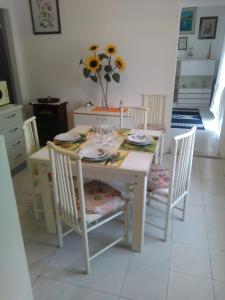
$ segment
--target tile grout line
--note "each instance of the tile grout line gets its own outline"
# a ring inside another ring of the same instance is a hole
[[[206,231],[207,241],[209,252],[210,272],[211,270],[211,278],[213,293],[214,300],[216,300],[215,290],[213,280],[213,275],[212,262],[212,258],[210,246],[209,242],[208,233],[206,220],[207,222],[206,216],[205,199],[205,197],[203,191],[203,185],[202,187],[203,182],[202,182],[203,180],[201,174],[201,170],[200,172],[200,177],[201,187],[200,185],[203,201],[203,205],[204,217],[205,229]]]

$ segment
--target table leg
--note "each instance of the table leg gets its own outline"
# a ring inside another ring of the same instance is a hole
[[[39,184],[40,192],[44,210],[46,227],[47,232],[51,234],[56,234],[56,227],[54,209],[49,183],[48,172],[48,165],[42,162],[41,162],[37,164],[38,172]]]
[[[145,215],[147,184],[147,177],[145,176],[137,176],[137,179],[134,185],[134,198],[135,196],[134,205],[133,227],[132,236],[132,250],[134,251],[141,252],[143,249],[144,237],[145,219]]]

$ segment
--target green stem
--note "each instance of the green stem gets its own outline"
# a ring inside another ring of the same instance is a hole
[[[107,108],[108,106],[107,100],[108,88],[108,79],[106,82],[106,90],[105,94],[106,98],[105,96],[105,102]],[[108,62],[108,66],[110,66],[111,61],[111,57],[110,55]],[[109,72],[106,73],[109,75]]]
[[[99,73],[99,71],[97,71],[97,75],[99,79],[100,84],[102,89],[104,100],[105,102],[106,96],[105,98],[105,93],[104,88],[102,82],[101,77]]]

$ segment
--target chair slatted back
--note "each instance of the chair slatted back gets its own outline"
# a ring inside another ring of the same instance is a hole
[[[170,198],[171,204],[178,200],[182,198],[188,193],[190,182],[191,173],[193,157],[194,146],[196,127],[193,127],[188,133],[182,134],[175,137],[173,141],[174,145],[173,150],[173,161],[172,174],[170,190]]]
[[[32,154],[40,149],[39,139],[38,136],[36,122],[36,117],[32,117],[24,121],[23,127],[25,140],[25,144],[26,150],[28,155],[32,155]]]
[[[82,174],[81,159],[80,155],[71,151],[61,149],[55,145],[51,142],[48,142],[51,166],[52,177],[53,183],[54,197],[56,213],[61,220],[72,228],[80,234],[79,217],[81,217],[84,223],[86,220],[85,208],[84,199],[83,178]],[[75,191],[74,181],[71,163],[71,160],[73,160],[77,181],[77,194]],[[79,215],[78,210],[80,213]]]
[[[149,124],[160,125],[165,126],[165,112],[166,100],[166,96],[164,95],[149,95],[143,94],[141,95],[142,99],[141,105],[148,108],[147,123]]]
[[[27,165],[31,172],[33,176],[38,173],[37,172],[36,164],[31,162],[30,157],[31,155],[40,149],[40,147],[37,129],[36,122],[36,117],[32,117],[24,121],[23,127],[25,143],[26,152],[27,160]]]
[[[135,107],[121,106],[120,113],[120,126],[121,128],[136,129],[147,129],[147,118],[148,108],[140,107]]]

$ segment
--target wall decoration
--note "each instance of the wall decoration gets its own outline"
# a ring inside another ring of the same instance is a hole
[[[178,50],[187,50],[187,44],[188,38],[186,37],[179,37],[178,48]]]
[[[83,60],[82,58],[79,63],[79,64],[83,66],[83,74],[85,78],[89,78],[94,82],[99,82],[102,92],[102,107],[109,109],[108,104],[108,91],[109,83],[115,81],[113,82],[120,83],[120,72],[122,72],[126,69],[126,65],[125,61],[121,55],[117,56],[118,49],[116,45],[112,44],[108,44],[105,48],[104,52],[99,50],[99,45],[93,43],[88,49],[91,53]]]
[[[30,4],[31,15],[33,28],[33,33],[36,34],[52,34],[61,33],[61,27],[60,20],[59,7],[58,0],[29,0]]]
[[[194,34],[195,28],[195,23],[197,8],[195,7],[191,7],[189,8],[182,8],[181,14],[180,25],[180,33],[183,34]]]
[[[200,19],[199,34],[198,39],[215,39],[216,35],[216,33],[218,17],[201,17]]]

